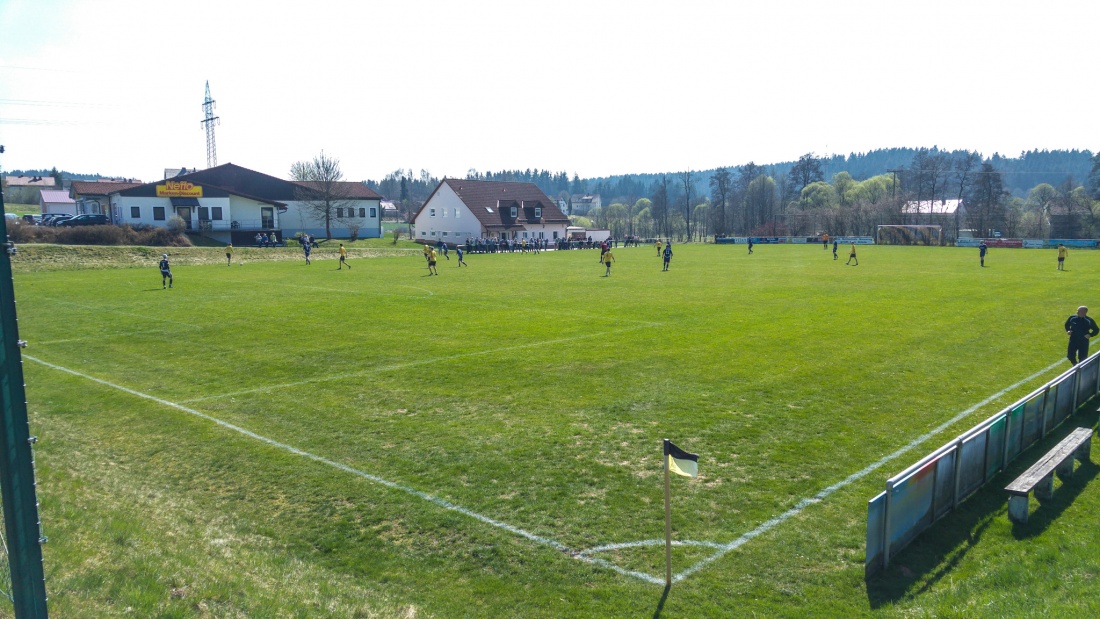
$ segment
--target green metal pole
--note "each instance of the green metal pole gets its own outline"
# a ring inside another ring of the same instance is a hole
[[[10,259],[15,250],[13,244],[8,242],[6,217],[0,216],[0,239],[5,241],[0,257],[0,488],[8,547],[15,618],[20,619],[44,619],[48,617],[41,544],[45,541],[40,530],[32,445],[35,439],[30,437],[20,349],[24,344],[18,337],[14,292]],[[4,213],[3,197],[0,193],[0,215]]]

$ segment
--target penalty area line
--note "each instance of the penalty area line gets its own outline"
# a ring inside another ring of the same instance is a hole
[[[195,416],[271,446],[351,474],[391,489],[403,492],[431,503],[444,509],[458,513],[539,544],[561,552],[574,559],[601,567],[654,584],[663,584],[663,580],[643,573],[623,568],[604,560],[591,557],[572,549],[553,539],[535,534],[476,512],[436,496],[386,479],[272,439],[191,408],[141,392],[24,354],[22,357],[52,369],[94,382],[155,403]]]
[[[807,498],[802,499],[794,507],[767,521],[722,547],[715,553],[702,559],[692,566],[673,576],[673,582],[679,582],[756,537],[763,534],[802,512],[806,507],[820,502],[837,491],[865,477],[888,463],[931,439],[980,408],[998,399],[1013,390],[1045,374],[1063,364],[1064,360],[1059,361],[1007,387],[975,404],[890,454],[885,456],[861,470]]]

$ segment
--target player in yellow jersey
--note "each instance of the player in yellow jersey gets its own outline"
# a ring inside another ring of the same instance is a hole
[[[605,277],[610,276],[612,262],[615,260],[610,249],[609,249],[604,252],[602,257],[603,261],[606,266]]]
[[[1067,255],[1067,250],[1063,244],[1059,244],[1058,248],[1057,259],[1058,263],[1057,270],[1064,270],[1064,262]]]
[[[347,252],[342,242],[339,246],[339,263],[338,270],[342,268],[346,264],[350,271],[351,265],[346,262]]]
[[[231,266],[232,260],[233,245],[231,243],[226,246],[225,252],[227,259],[227,266]]]
[[[429,250],[428,259],[428,263],[429,275],[438,275],[438,271],[436,266],[437,262],[437,254],[434,248]]]

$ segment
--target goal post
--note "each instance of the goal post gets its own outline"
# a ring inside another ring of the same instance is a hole
[[[942,244],[942,226],[938,225],[877,225],[876,230],[876,244],[885,245],[920,245],[929,246]]]

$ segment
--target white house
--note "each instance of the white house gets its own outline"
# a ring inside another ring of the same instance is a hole
[[[69,196],[69,192],[62,190],[41,189],[40,192],[40,206],[42,215],[53,214],[68,214],[73,215],[77,214],[75,201]]]
[[[139,186],[141,182],[89,181],[75,181],[71,183],[68,195],[75,201],[77,214],[106,214],[110,217],[110,193]]]
[[[417,241],[436,243],[440,240],[452,244],[463,244],[469,238],[556,239],[563,238],[570,223],[554,201],[548,197],[533,183],[524,183],[452,179],[443,179],[414,217],[414,227]]]
[[[253,244],[256,233],[275,234],[280,241],[299,232],[325,238],[326,221],[307,205],[313,188],[307,183],[284,180],[229,163],[156,182],[139,185],[111,192],[109,197],[112,220],[116,223],[166,226],[171,216],[180,216],[187,229],[220,241],[243,245]],[[340,198],[334,205],[326,224],[334,238],[348,238],[354,233],[360,237],[371,238],[381,237],[380,195],[359,182],[342,182],[336,185]]]

